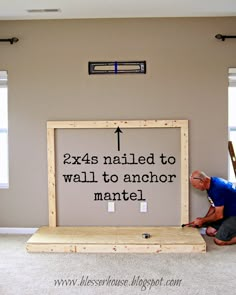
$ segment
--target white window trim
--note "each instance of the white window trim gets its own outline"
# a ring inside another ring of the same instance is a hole
[[[236,68],[229,68],[228,75],[228,89],[234,87],[232,88],[236,88]],[[236,183],[236,178],[232,181],[231,172],[232,174],[232,162],[229,154],[228,159],[228,179],[230,179],[233,183]],[[231,135],[230,137],[231,132],[235,132],[236,130],[236,126],[232,125],[231,126],[229,121],[228,124],[228,137],[230,141]],[[228,93],[228,102],[230,98]],[[228,92],[229,94],[229,91]]]
[[[0,88],[8,88],[7,73],[6,71],[0,71]],[[8,178],[7,176],[8,182],[8,183],[0,183],[0,189],[7,189],[9,188],[9,154],[8,152],[8,157],[7,161],[8,163],[7,172]],[[6,128],[0,128],[0,133],[3,133],[7,135],[7,148],[9,151],[8,138],[8,127]]]

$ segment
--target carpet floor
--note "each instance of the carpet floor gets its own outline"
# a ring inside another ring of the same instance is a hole
[[[221,295],[226,293],[230,295],[235,294],[236,285],[235,281],[236,265],[236,245],[220,247],[214,244],[210,237],[204,236],[207,244],[207,253],[203,254],[105,254],[53,253],[26,253],[25,244],[30,237],[29,235],[9,235],[1,234],[0,239],[0,295],[70,295],[77,294],[81,295],[100,294],[106,295],[115,294],[132,294],[137,295],[141,294],[176,295]]]

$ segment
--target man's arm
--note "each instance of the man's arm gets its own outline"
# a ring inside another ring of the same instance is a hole
[[[208,215],[209,211],[213,209],[210,208],[206,216],[201,218],[199,217],[195,219],[192,223],[192,225],[200,227],[202,227],[202,226],[204,223],[216,221],[223,218],[223,216],[224,206],[221,206],[217,207],[213,207],[215,212],[211,211],[212,213]]]
[[[213,214],[215,211],[215,207],[211,205],[209,208],[209,209],[206,215],[204,216],[206,217]]]

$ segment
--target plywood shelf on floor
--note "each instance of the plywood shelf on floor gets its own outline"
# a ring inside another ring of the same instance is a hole
[[[183,228],[179,227],[41,227],[28,241],[26,246],[27,252],[69,252],[92,253],[192,253],[206,253],[206,245],[204,240],[197,229],[187,227]],[[145,240],[142,236],[142,233],[147,233],[151,234],[151,238]]]

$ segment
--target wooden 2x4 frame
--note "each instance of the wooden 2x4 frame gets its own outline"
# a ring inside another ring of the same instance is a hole
[[[48,193],[49,215],[49,227],[57,227],[57,217],[56,194],[56,179],[55,174],[56,170],[55,155],[55,129],[105,129],[107,128],[114,129],[118,127],[123,128],[131,128],[135,129],[146,128],[180,128],[181,146],[181,224],[189,223],[189,179],[188,156],[188,120],[123,120],[121,121],[51,121],[47,122],[47,132],[48,166]]]

